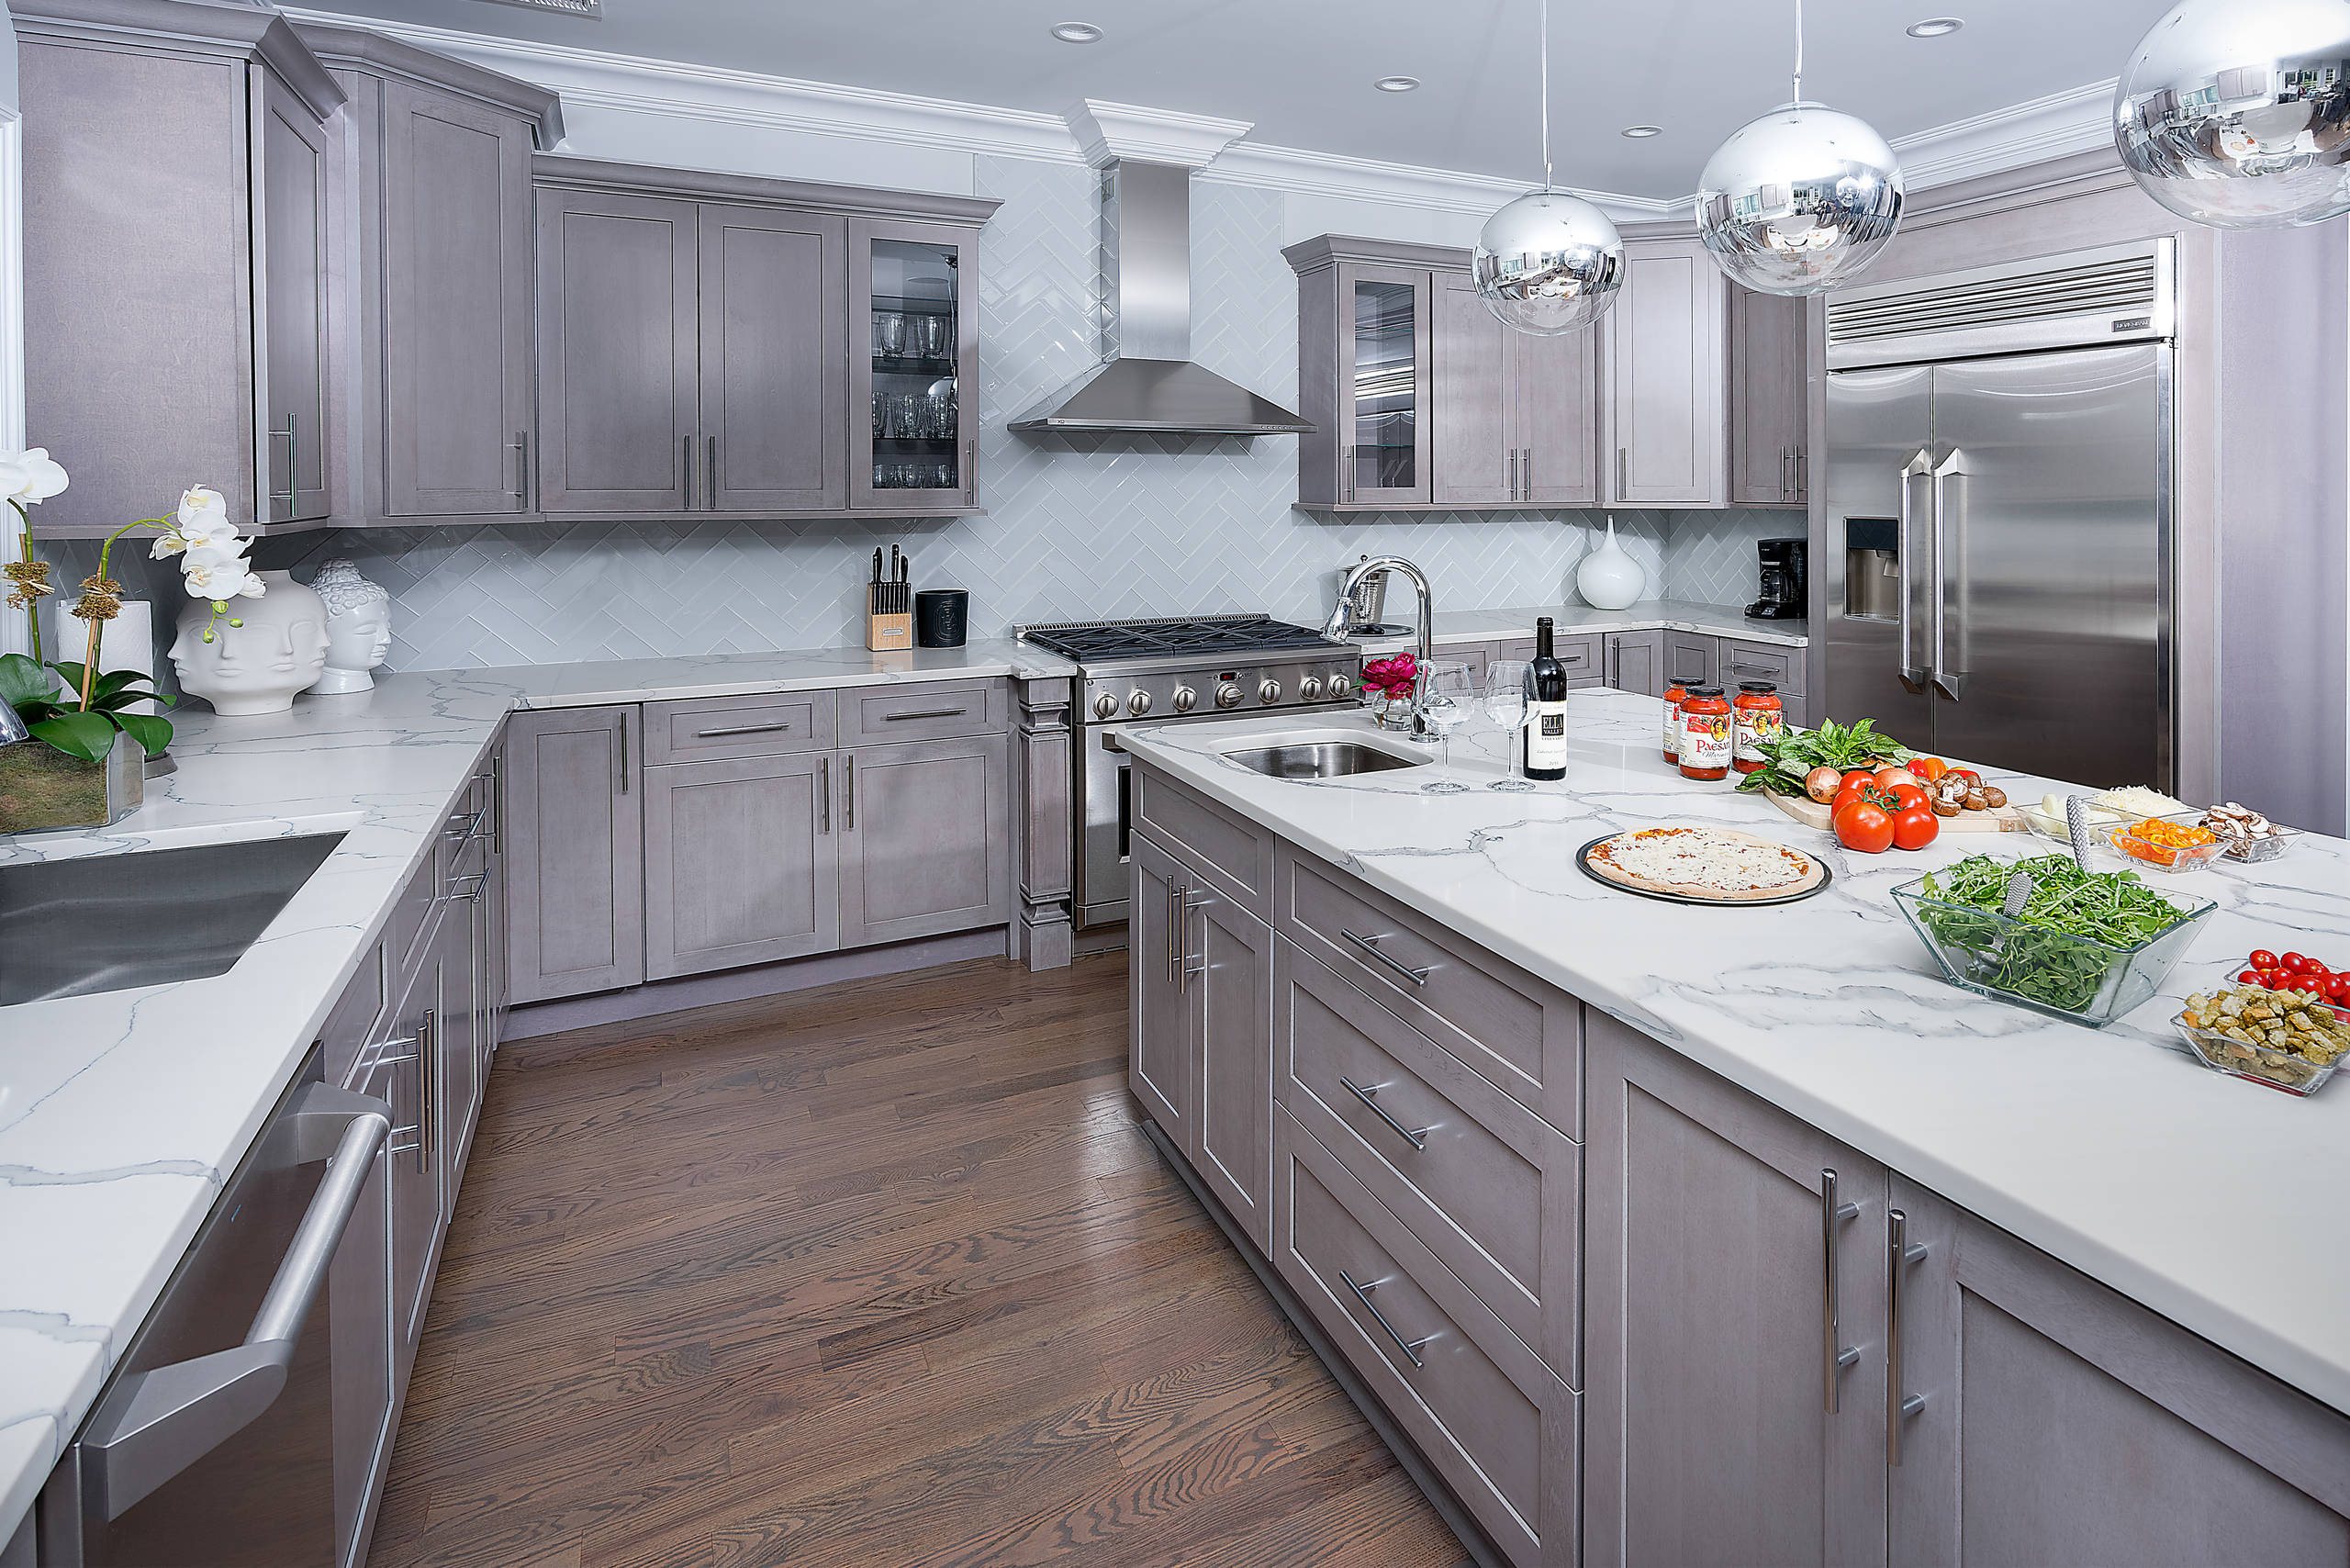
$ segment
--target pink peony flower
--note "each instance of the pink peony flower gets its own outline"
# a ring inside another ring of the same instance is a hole
[[[1362,668],[1362,684],[1391,697],[1408,694],[1416,684],[1416,662],[1413,655],[1404,654],[1367,663]]]

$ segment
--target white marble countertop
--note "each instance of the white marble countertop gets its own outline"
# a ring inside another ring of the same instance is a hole
[[[348,834],[232,970],[210,979],[0,1008],[0,1542],[7,1539],[279,1096],[508,711],[774,690],[1009,675],[1068,677],[1076,667],[1055,655],[1007,641],[953,650],[826,650],[395,675],[358,696],[299,698],[289,713],[232,720],[193,708],[174,714],[176,773],[147,783],[147,804],[111,830],[0,838],[0,863],[334,831]]]
[[[1218,751],[1279,731],[1371,732],[1366,717],[1270,718],[1124,731],[1125,748],[1242,813],[2340,1410],[2350,1412],[2350,1254],[2338,1244],[2342,1194],[2350,1192],[2350,1083],[2302,1099],[2210,1072],[2180,1047],[2169,1021],[2187,992],[2221,982],[2252,948],[2300,949],[2333,963],[2350,962],[2350,842],[2310,834],[2277,861],[2148,879],[2220,905],[2159,996],[2100,1032],[2052,1019],[1945,984],[1889,890],[1972,852],[2021,857],[2054,847],[2040,838],[1948,834],[1922,852],[1853,855],[1730,784],[1685,781],[1658,756],[1660,704],[1644,696],[1594,689],[1572,700],[1568,778],[1516,796],[1483,788],[1500,776],[1501,735],[1487,726],[1455,735],[1453,762],[1472,790],[1447,798],[1420,794],[1417,770],[1316,782],[1275,781],[1224,759]],[[1593,837],[1641,825],[1689,822],[1735,825],[1822,856],[1835,878],[1822,895],[1785,907],[1707,909],[1653,902],[1593,881],[1573,858]],[[2018,799],[2038,799],[2047,782],[1989,770]]]
[[[1807,622],[1801,621],[1756,621],[1746,619],[1740,608],[1667,599],[1639,601],[1621,610],[1603,610],[1585,605],[1436,611],[1431,642],[1439,644],[1533,637],[1537,618],[1550,616],[1558,636],[1645,630],[1672,630],[1796,647],[1807,646]],[[1392,625],[1414,613],[1408,585],[1391,585],[1385,606]],[[1410,648],[1415,636],[1410,632],[1399,636],[1361,640],[1366,648],[1382,653]]]

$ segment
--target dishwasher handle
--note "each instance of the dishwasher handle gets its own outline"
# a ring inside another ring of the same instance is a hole
[[[81,1439],[84,1501],[111,1522],[266,1411],[285,1386],[303,1327],[391,1128],[391,1109],[381,1099],[313,1083],[292,1107],[298,1157],[308,1161],[331,1149],[333,1162],[295,1233],[244,1341],[238,1347],[147,1371],[122,1381],[108,1396]]]

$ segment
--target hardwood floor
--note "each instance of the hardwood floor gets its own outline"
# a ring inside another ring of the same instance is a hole
[[[418,1357],[370,1562],[533,1568],[811,1565],[1214,1564],[1220,1568],[1460,1564],[1467,1556],[1139,1129],[1125,1092],[1125,956],[1112,953],[1045,975],[990,960],[512,1044],[498,1056]]]

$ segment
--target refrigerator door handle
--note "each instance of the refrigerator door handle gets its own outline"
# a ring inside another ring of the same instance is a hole
[[[1913,538],[1911,496],[1914,481],[1921,477],[1930,478],[1935,471],[1928,452],[1922,449],[1899,471],[1897,554],[1900,570],[1898,599],[1899,674],[1910,686],[1924,687],[1931,671],[1924,662],[1914,658],[1912,599],[1921,561],[1927,569],[1924,580],[1932,581],[1931,563],[1920,555]]]
[[[1954,487],[1955,503],[1945,502],[1944,481],[1966,479],[1968,471],[1964,452],[1955,447],[1932,472],[1932,600],[1930,609],[1931,667],[1933,684],[1953,700],[1960,700],[1967,673],[1964,666],[1967,631],[1964,486]],[[1954,665],[1948,647],[1948,602],[1954,592],[1957,597],[1961,660]],[[1954,519],[1959,532],[1959,549],[1946,550],[1947,523]]]

